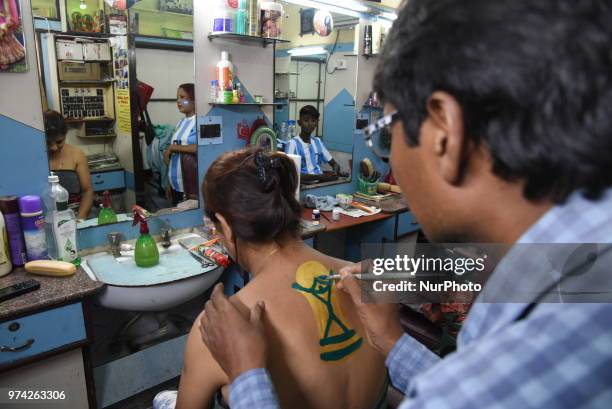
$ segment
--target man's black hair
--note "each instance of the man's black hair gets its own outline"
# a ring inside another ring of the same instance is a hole
[[[44,113],[44,121],[45,131],[47,143],[52,143],[61,138],[65,137],[67,133],[67,126],[64,117],[60,113],[55,111],[49,110]]]
[[[304,117],[308,117],[317,120],[321,117],[319,112],[314,106],[310,105],[306,105],[300,109],[299,116],[300,118]]]
[[[580,190],[589,198],[596,199],[612,182],[612,23],[612,2],[601,0],[409,0],[401,9],[387,40],[375,78],[375,88],[381,98],[398,108],[410,146],[419,145],[419,128],[427,117],[426,104],[433,91],[444,91],[454,96],[462,107],[466,134],[475,144],[484,144],[491,154],[494,173],[505,180],[525,182],[524,195],[531,200],[546,198],[562,203],[573,191]]]

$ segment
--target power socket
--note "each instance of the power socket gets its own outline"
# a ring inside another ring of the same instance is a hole
[[[336,65],[335,69],[338,70],[346,70],[348,69],[347,64],[347,60],[345,59],[339,59],[336,61]]]

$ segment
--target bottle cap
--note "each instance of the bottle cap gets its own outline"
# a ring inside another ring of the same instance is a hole
[[[21,214],[30,214],[42,212],[42,202],[40,196],[31,195],[29,196],[24,196],[19,199],[19,206]]]
[[[48,177],[48,182],[51,183],[59,183],[59,178],[55,173],[51,172],[50,173]]]
[[[18,197],[14,196],[2,196],[0,199],[0,210],[4,215],[8,214],[19,213]]]
[[[314,209],[313,212],[313,214],[320,214],[320,210],[318,209]]]
[[[222,51],[221,55],[221,59],[224,60],[228,60],[229,58],[229,53],[226,51]]]

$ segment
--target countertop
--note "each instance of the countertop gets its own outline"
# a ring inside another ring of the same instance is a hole
[[[348,228],[359,225],[393,217],[392,215],[381,212],[373,215],[356,218],[342,214],[340,216],[340,220],[336,221],[332,221],[332,212],[321,212],[322,216],[324,214],[329,220],[327,220],[323,217],[321,217],[320,222],[325,228],[324,230],[328,232]],[[312,219],[312,209],[304,208],[302,214],[303,219],[310,220]]]
[[[10,318],[24,315],[42,309],[56,305],[78,300],[102,290],[105,285],[103,283],[92,281],[80,267],[74,275],[67,277],[53,277],[37,275],[26,273],[24,268],[17,268],[7,275],[0,278],[0,289],[30,279],[34,279],[40,282],[40,287],[39,289],[0,303],[0,322]]]

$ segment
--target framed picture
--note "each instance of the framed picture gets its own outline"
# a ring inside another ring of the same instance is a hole
[[[21,8],[18,0],[7,0],[0,2],[0,72],[24,73],[28,70],[26,54],[25,38],[21,16]]]
[[[314,23],[314,18],[316,10],[314,9],[300,9],[300,35],[302,36],[306,34],[312,34],[315,32]]]

